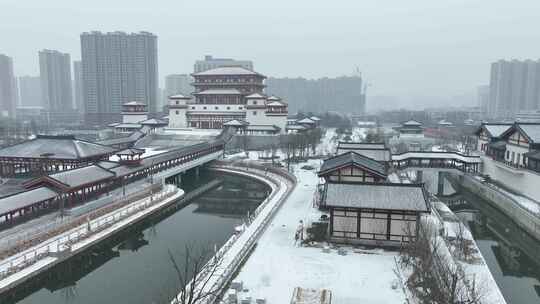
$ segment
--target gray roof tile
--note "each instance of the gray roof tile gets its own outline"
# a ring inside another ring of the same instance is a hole
[[[428,201],[422,185],[406,184],[344,184],[330,183],[326,185],[325,206],[337,207],[397,210],[427,212],[430,210]]]
[[[381,163],[375,160],[365,156],[359,154],[355,152],[346,152],[348,153],[341,154],[325,160],[322,165],[319,174],[319,176],[328,171],[350,164],[355,164],[361,167],[363,167],[382,176],[387,176],[385,166]]]

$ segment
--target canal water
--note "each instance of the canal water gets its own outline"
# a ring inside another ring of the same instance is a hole
[[[230,175],[219,175],[207,172],[198,183],[191,183],[185,178],[182,187],[188,190],[216,178],[224,180],[222,186],[204,194],[185,207],[168,212],[147,220],[131,231],[119,237],[117,241],[95,248],[57,267],[38,279],[34,280],[17,290],[17,299],[10,299],[5,303],[36,304],[51,304],[74,303],[80,304],[113,303],[147,304],[152,303],[168,303],[178,289],[178,280],[169,256],[170,251],[182,268],[181,258],[187,245],[195,250],[219,247],[232,235],[236,226],[242,223],[243,219],[249,210],[253,211],[269,192],[267,186],[248,179]]]
[[[521,229],[504,214],[490,205],[490,203],[469,192],[462,190],[457,192],[452,189],[450,193],[440,197],[469,227],[489,268],[508,304],[525,304],[540,303],[540,242],[533,238]],[[447,183],[444,188],[451,186]]]

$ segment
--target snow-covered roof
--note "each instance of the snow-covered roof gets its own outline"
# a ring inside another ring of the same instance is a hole
[[[177,94],[169,96],[169,99],[192,99],[190,98],[192,97],[181,94]]]
[[[363,184],[346,184],[326,183],[325,206],[332,207],[358,208],[367,209],[374,209],[397,210],[423,212],[429,212],[430,209],[428,199],[422,185],[412,184],[395,184],[385,183]]]
[[[269,99],[266,100],[273,101],[279,101],[282,99],[274,95],[271,96],[267,98]]]
[[[280,128],[274,125],[248,125],[246,128],[246,130],[257,131],[279,131],[280,129]]]
[[[59,195],[54,191],[49,188],[45,187],[40,187],[31,190],[17,193],[6,197],[0,198],[0,215],[11,211],[16,210],[30,206],[36,203],[54,198]]]
[[[320,121],[321,119],[315,116],[311,116],[310,119],[314,121]]]
[[[335,170],[346,166],[353,165],[360,167],[377,175],[385,178],[387,175],[385,167],[382,163],[363,155],[361,155],[355,152],[349,152],[342,154],[326,159],[323,163],[318,174],[321,176],[326,175],[326,174]]]
[[[403,126],[422,126],[422,123],[419,122],[415,120],[409,120],[407,121],[402,123]]]
[[[168,123],[164,121],[159,119],[153,118],[139,122],[141,123],[139,124],[146,125],[165,125]]]
[[[298,123],[310,124],[314,124],[315,122],[312,120],[308,118],[304,118],[300,120],[299,119]]]
[[[499,137],[513,125],[510,123],[483,123],[476,132],[476,135],[480,133],[482,129],[486,130],[490,135],[492,137]]]
[[[115,154],[118,155],[139,155],[144,153],[146,151],[143,149],[133,148],[129,148],[120,151]]]
[[[248,123],[244,121],[240,120],[235,119],[228,121],[222,124],[225,126],[241,126],[248,125]]]
[[[373,143],[363,142],[348,142],[340,141],[338,144],[338,149],[386,149],[386,146],[384,142]]]
[[[77,139],[72,135],[37,135],[34,139],[0,149],[0,157],[35,158],[58,159],[78,159],[83,158],[104,156],[112,153],[115,149],[102,145]]]
[[[410,159],[453,159],[461,161],[467,163],[481,163],[481,160],[479,156],[468,155],[464,155],[459,153],[453,152],[404,152],[406,153],[392,155],[392,161],[400,161]]]
[[[540,124],[530,123],[516,123],[517,127],[522,130],[525,134],[532,142],[536,143],[540,143]]]
[[[260,93],[253,93],[251,94],[246,96],[245,98],[252,99],[262,99],[266,98],[266,96]]]
[[[114,128],[132,129],[138,129],[142,127],[143,126],[139,123],[121,123],[119,124],[114,126]]]
[[[273,101],[267,104],[267,106],[283,107],[287,105],[280,101]]]
[[[131,101],[123,104],[125,107],[126,105],[129,106],[146,106],[147,104],[142,102],[136,101]]]
[[[305,127],[301,125],[287,125],[286,128],[288,130],[306,130],[306,127]]]
[[[225,67],[220,67],[193,74],[193,76],[218,75],[261,75],[259,74],[246,68],[239,66],[223,66]]]
[[[230,88],[232,89],[210,89],[199,92],[193,93],[195,95],[239,95],[243,94],[237,89],[234,89]]]

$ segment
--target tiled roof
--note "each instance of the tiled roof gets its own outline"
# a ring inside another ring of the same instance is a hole
[[[177,94],[169,96],[169,99],[192,99],[190,98],[192,97],[181,94]]]
[[[390,184],[386,183],[376,184],[346,184],[326,183],[325,205],[331,207],[342,207],[372,209],[399,210],[408,211],[429,212],[430,208],[429,203],[422,185],[408,184]]]
[[[0,198],[0,214],[26,207],[39,202],[51,199],[59,195],[54,191],[46,187],[40,187],[31,190],[22,192],[6,197]]]
[[[136,101],[133,101],[125,103],[122,105],[135,106],[146,106],[147,104],[142,102]]]
[[[239,90],[235,89],[209,89],[200,92],[192,93],[195,95],[240,95],[242,94]]]
[[[375,160],[365,156],[359,154],[355,152],[346,152],[348,153],[341,154],[325,160],[322,165],[319,172],[319,177],[328,172],[347,165],[353,164],[366,169],[379,175],[385,177],[387,176],[385,166],[381,163]]]
[[[96,182],[105,179],[110,178],[115,176],[115,174],[105,169],[95,165],[91,165],[85,167],[69,170],[49,175],[49,177],[54,179],[62,183],[67,185],[72,188],[77,187],[82,185]]]
[[[146,121],[141,121],[140,124],[145,125],[165,125],[168,123],[164,121],[159,119],[153,118],[152,119],[144,120]]]
[[[505,124],[499,123],[483,123],[478,129],[478,130],[474,133],[479,134],[482,129],[484,129],[493,137],[499,137],[513,125],[510,123]]]
[[[129,149],[125,149],[116,153],[116,155],[136,155],[145,153],[145,151],[144,149],[132,148],[127,148]]]
[[[410,121],[403,122],[402,125],[405,126],[422,126],[422,123],[419,122],[415,120],[408,120]]]
[[[254,94],[247,95],[246,98],[253,99],[261,99],[266,98],[266,96],[262,94],[258,93],[252,93]]]
[[[380,143],[376,143],[358,142],[346,142],[340,141],[338,144],[338,149],[386,149],[386,146],[384,142]]]
[[[517,126],[524,132],[527,137],[535,143],[540,143],[540,124],[535,124],[529,123],[531,124],[521,123],[517,123]]]
[[[110,147],[77,139],[72,135],[52,136],[38,135],[37,138],[4,148],[0,150],[0,157],[42,158],[55,159],[79,159],[83,158],[104,156],[112,153],[116,150]]]
[[[305,119],[302,119],[298,121],[296,122],[298,123],[303,123],[312,124],[316,123],[312,120],[308,118],[303,118]]]
[[[273,101],[267,104],[265,105],[270,106],[286,106],[286,104],[280,101]]]
[[[235,119],[228,121],[222,124],[225,126],[241,126],[248,125],[248,123],[244,121],[240,120]]]
[[[253,71],[240,66],[228,66],[226,67],[220,67],[193,74],[193,76],[218,75],[261,75]]]

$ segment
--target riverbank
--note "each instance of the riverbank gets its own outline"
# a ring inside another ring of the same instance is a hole
[[[287,198],[296,185],[296,179],[283,170],[271,168],[266,168],[257,164],[249,163],[215,162],[210,169],[231,174],[252,178],[268,185],[271,189],[271,193],[259,206],[251,215],[250,221],[244,224],[243,229],[238,233],[233,235],[216,253],[213,259],[221,261],[219,267],[213,271],[205,272],[199,275],[203,277],[200,281],[205,282],[204,286],[196,286],[197,293],[204,293],[217,290],[223,291],[226,286],[231,282],[232,277],[243,263],[248,255],[256,244],[261,234],[266,228],[268,224],[282,204]],[[212,297],[216,298],[220,295],[213,292]],[[171,303],[177,303],[174,298]],[[176,298],[179,298],[182,294],[178,294]]]
[[[495,207],[503,212],[521,228],[535,238],[535,239],[540,240],[540,216],[525,207],[513,197],[503,192],[495,187],[492,187],[488,184],[484,183],[473,176],[468,175],[464,175],[457,177],[450,175],[447,177],[449,181],[477,195],[491,204]]]
[[[173,185],[165,185],[162,191],[153,194],[149,197],[145,197],[111,212],[77,226],[69,230],[19,253],[8,257],[0,261],[0,295],[16,287],[23,282],[61,263],[91,247],[101,241],[121,231],[174,202],[183,196],[184,192]]]

